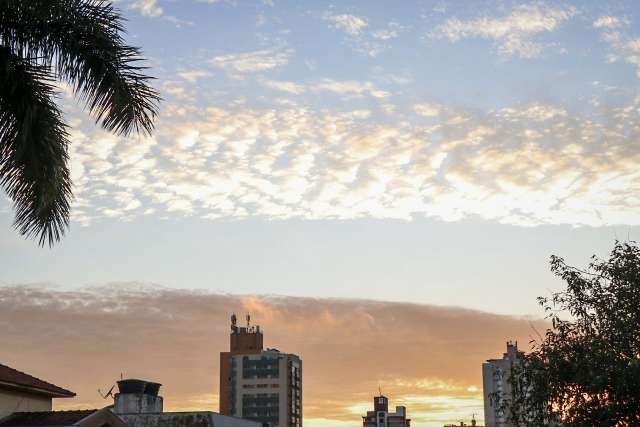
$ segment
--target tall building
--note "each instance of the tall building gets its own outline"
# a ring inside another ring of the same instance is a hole
[[[274,427],[302,427],[302,360],[294,354],[283,353],[276,349],[263,349],[263,335],[259,326],[250,326],[250,316],[247,316],[247,327],[238,327],[236,316],[232,315],[231,320],[230,351],[220,353],[220,413],[266,423]]]
[[[406,418],[406,408],[403,406],[396,406],[394,413],[390,413],[388,409],[388,398],[382,395],[374,397],[374,411],[367,411],[366,416],[363,416],[363,427],[410,427],[410,419]]]
[[[501,359],[489,359],[482,365],[483,381],[484,414],[486,427],[513,427],[513,424],[507,422],[508,412],[503,407],[511,395],[511,387],[509,381],[509,376],[512,365],[524,354],[518,350],[517,343],[509,341],[507,344],[507,350]]]

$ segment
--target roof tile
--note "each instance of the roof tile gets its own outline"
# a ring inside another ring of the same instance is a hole
[[[71,426],[75,424],[97,411],[97,409],[89,410],[52,411],[36,412],[17,412],[6,418],[0,421],[0,427],[41,426]]]
[[[0,364],[0,383],[5,383],[20,387],[27,387],[35,389],[40,392],[55,397],[74,397],[75,393],[22,372],[4,365]]]

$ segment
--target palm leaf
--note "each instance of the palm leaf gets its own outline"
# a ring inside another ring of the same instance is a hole
[[[149,133],[153,130],[153,123],[157,113],[158,94],[149,84],[151,78],[144,74],[146,67],[139,65],[142,58],[140,50],[126,44],[122,36],[124,30],[123,19],[110,2],[99,0],[6,0],[0,3],[0,39],[19,55],[25,57],[38,58],[44,65],[53,65],[59,77],[72,85],[89,110],[106,129],[121,134],[143,131]]]
[[[160,98],[140,62],[142,58],[140,49],[125,44],[123,19],[111,3],[103,0],[0,0],[0,120],[0,182],[14,202],[16,211],[15,226],[26,237],[38,236],[41,245],[47,242],[51,245],[60,239],[68,225],[72,193],[68,168],[66,127],[54,102],[53,81],[58,78],[74,86],[76,95],[85,102],[88,110],[105,129],[124,135],[134,132],[152,132]]]
[[[30,63],[17,56],[4,47],[0,47],[0,183],[14,202],[16,213],[14,224],[22,234],[28,237],[39,236],[40,244],[52,244],[60,239],[66,230],[70,210],[71,184],[67,162],[67,132],[59,110],[53,100],[54,90],[48,68]]]

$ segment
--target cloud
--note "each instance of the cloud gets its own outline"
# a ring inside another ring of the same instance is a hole
[[[353,15],[347,14],[341,14],[339,15],[326,15],[324,19],[330,22],[333,28],[343,31],[352,36],[356,36],[360,34],[368,25],[367,19]]]
[[[297,95],[304,93],[305,89],[304,85],[299,84],[294,82],[286,81],[280,81],[268,80],[263,82],[264,85],[269,88],[272,89],[289,93]]]
[[[199,79],[207,77],[211,75],[212,74],[206,71],[192,70],[194,71],[183,71],[178,73],[179,76],[185,80],[186,80],[192,83],[197,81]]]
[[[413,106],[414,111],[418,114],[425,117],[436,117],[440,115],[441,110],[441,106],[434,104],[424,103],[420,103],[422,104],[417,104]]]
[[[405,29],[403,26],[398,23],[394,22],[390,22],[386,29],[379,30],[372,32],[372,37],[376,39],[384,40],[388,40],[396,38],[401,34],[399,33]]]
[[[210,62],[214,66],[233,73],[251,73],[271,70],[288,64],[291,51],[273,50],[267,49],[248,52],[227,54],[214,57]]]
[[[313,86],[314,90],[334,92],[340,94],[349,94],[362,95],[367,94],[375,98],[385,98],[391,95],[386,91],[378,89],[372,82],[364,81],[357,81],[353,80],[347,81],[339,81],[331,79],[324,79]]]
[[[157,4],[157,0],[135,0],[130,3],[131,8],[139,11],[143,16],[154,17],[158,17],[163,15],[163,9]]]
[[[224,107],[196,108],[184,102],[166,104],[154,138],[122,138],[97,130],[88,119],[71,134],[70,156],[75,189],[74,220],[86,225],[105,217],[129,220],[151,209],[159,216],[196,216],[209,219],[240,219],[249,217],[274,219],[303,218],[308,220],[329,219],[386,218],[409,220],[421,216],[454,222],[469,217],[522,226],[543,224],[602,225],[639,225],[640,202],[634,195],[640,192],[640,174],[636,166],[640,158],[640,148],[627,142],[639,139],[640,97],[622,106],[587,115],[571,113],[559,105],[536,103],[512,106],[485,112],[470,111],[440,104],[420,103],[413,106],[416,115],[403,115],[403,120],[379,120],[378,114],[402,115],[402,107],[389,102],[390,95],[369,82],[325,80],[307,85],[305,94],[328,92],[340,95],[345,106],[353,108],[315,110],[305,103],[281,102],[269,108],[223,103]],[[131,196],[131,200],[116,196],[122,192]]]
[[[620,28],[629,24],[627,18],[620,18],[608,16],[597,19],[592,26],[601,30],[601,39],[608,44],[610,48],[610,52],[607,58],[607,62],[612,63],[622,61],[635,67],[637,76],[640,78],[640,38],[631,35]]]
[[[395,22],[390,22],[385,29],[376,30],[371,32],[365,31],[369,27],[369,23],[365,18],[347,14],[334,15],[332,14],[325,14],[324,19],[330,23],[330,27],[345,33],[345,42],[354,52],[371,57],[375,57],[388,47],[384,42],[392,39],[398,37],[399,33],[404,30],[403,26]]]
[[[618,28],[623,26],[627,26],[629,23],[629,19],[626,17],[621,18],[614,16],[602,16],[596,20],[592,24],[594,28],[600,29],[605,28]]]
[[[159,18],[172,23],[177,27],[181,27],[187,25],[193,25],[192,22],[180,19],[174,16],[165,14],[163,8],[158,4],[158,0],[114,0],[114,2],[122,2],[127,4],[129,9],[138,11],[141,15],[152,18]]]
[[[516,8],[508,15],[500,18],[492,17],[483,17],[470,20],[461,20],[457,18],[451,18],[431,32],[428,37],[439,39],[446,39],[453,42],[469,38],[479,38],[493,40],[497,48],[499,54],[505,57],[519,56],[523,58],[534,58],[540,56],[546,46],[542,43],[534,41],[532,37],[542,33],[554,31],[577,13],[574,7],[557,8],[538,3],[521,5]]]
[[[100,407],[109,404],[97,394],[98,387],[104,392],[122,375],[160,381],[166,410],[217,410],[218,395],[219,353],[228,349],[229,317],[233,313],[249,313],[264,332],[265,346],[299,354],[303,358],[304,418],[307,425],[357,425],[380,384],[394,404],[405,404],[415,426],[440,425],[457,419],[462,414],[482,411],[481,362],[502,353],[506,339],[517,339],[524,345],[534,333],[531,321],[452,307],[353,300],[223,295],[197,291],[171,289],[133,283],[112,283],[104,286],[75,290],[66,290],[28,286],[0,287],[0,326],[3,332],[2,362],[75,391],[77,398],[55,400],[55,410]],[[402,363],[396,363],[398,348],[402,348]],[[534,320],[535,327],[543,332],[544,324]]]

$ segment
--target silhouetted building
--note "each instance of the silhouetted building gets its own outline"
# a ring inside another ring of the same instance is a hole
[[[511,387],[509,381],[510,373],[512,365],[522,357],[523,353],[518,351],[517,342],[514,343],[510,341],[507,344],[507,350],[501,359],[490,359],[482,365],[483,381],[484,414],[485,424],[486,427],[513,427],[513,424],[507,422],[508,416],[508,409],[507,402],[511,395]]]
[[[302,427],[302,362],[298,355],[283,353],[275,349],[263,350],[263,336],[259,326],[250,326],[250,316],[247,316],[247,327],[238,327],[235,315],[231,319],[230,352],[220,352],[220,413],[270,424],[275,427]]]
[[[366,416],[363,416],[363,427],[410,427],[410,422],[411,420],[406,417],[406,408],[403,406],[396,406],[395,411],[396,412],[390,413],[388,409],[388,398],[382,395],[374,397],[374,411],[367,411]]]

